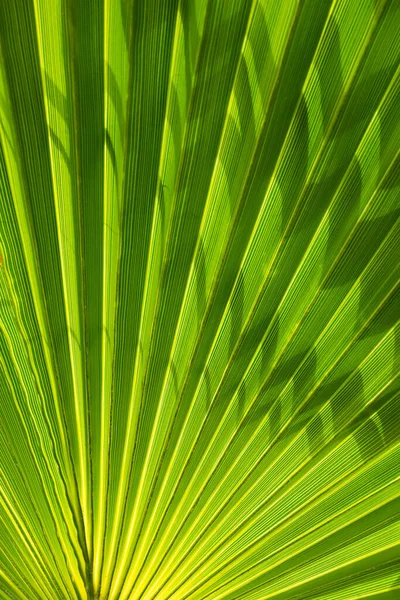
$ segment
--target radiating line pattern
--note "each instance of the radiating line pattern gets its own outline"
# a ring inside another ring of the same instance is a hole
[[[0,474],[0,598],[6,600],[314,600],[396,599],[400,597],[400,50],[400,3],[396,0],[17,0],[0,2]]]

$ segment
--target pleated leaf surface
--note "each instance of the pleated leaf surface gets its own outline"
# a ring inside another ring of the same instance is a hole
[[[400,593],[400,2],[391,0],[3,0],[0,11],[0,600],[395,600]]]

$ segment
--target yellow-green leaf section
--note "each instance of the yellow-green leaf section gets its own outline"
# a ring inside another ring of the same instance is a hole
[[[396,0],[17,0],[0,2],[0,600],[394,600],[400,597],[400,210],[400,3]]]

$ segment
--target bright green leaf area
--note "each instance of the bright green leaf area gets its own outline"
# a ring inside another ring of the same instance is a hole
[[[0,600],[397,600],[400,596],[400,6],[399,0],[3,0],[0,4]]]

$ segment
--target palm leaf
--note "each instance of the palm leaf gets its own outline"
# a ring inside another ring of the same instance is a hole
[[[400,341],[399,45],[400,5],[396,0],[284,0],[167,0],[17,0],[1,3],[0,134],[0,437],[1,441],[0,530],[0,599],[216,600],[397,598],[399,593]]]

